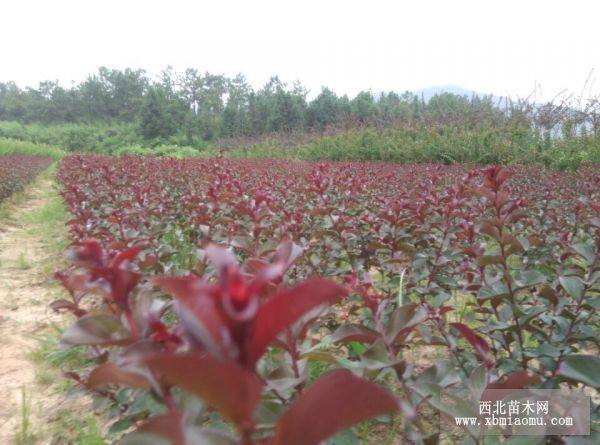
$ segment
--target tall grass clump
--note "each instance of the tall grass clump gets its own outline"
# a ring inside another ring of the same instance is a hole
[[[43,156],[50,157],[55,160],[62,158],[66,153],[62,150],[54,146],[43,144],[38,144],[26,141],[11,139],[0,137],[0,155],[11,155],[16,154],[32,156]]]

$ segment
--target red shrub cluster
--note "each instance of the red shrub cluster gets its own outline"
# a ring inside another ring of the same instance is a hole
[[[0,200],[5,198],[20,190],[37,174],[42,170],[50,165],[52,159],[48,157],[40,156],[12,155],[0,155]]]
[[[74,217],[70,223],[75,242],[70,254],[74,266],[58,274],[72,298],[53,303],[54,310],[71,310],[79,319],[63,334],[66,344],[90,346],[98,366],[88,375],[70,375],[110,403],[119,419],[113,431],[136,425],[138,430],[123,441],[150,443],[156,435],[172,443],[317,444],[342,429],[374,416],[399,412],[407,440],[440,441],[440,430],[421,416],[423,404],[452,413],[456,408],[440,402],[440,390],[461,385],[480,395],[487,389],[571,385],[600,386],[598,353],[600,273],[600,176],[591,169],[569,174],[524,167],[470,169],[463,166],[319,163],[284,161],[74,157],[63,159],[59,173],[64,197]],[[411,351],[435,350],[437,357],[423,359]],[[227,432],[213,428],[225,421],[236,428]]]

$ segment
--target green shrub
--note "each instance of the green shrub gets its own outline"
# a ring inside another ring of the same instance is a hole
[[[66,154],[64,151],[52,146],[44,144],[37,144],[19,140],[0,137],[0,155],[18,154],[27,155],[38,155],[51,157],[56,160],[59,159]]]
[[[286,157],[307,160],[333,160],[378,161],[408,163],[420,162],[489,164],[534,163],[562,169],[570,169],[587,164],[600,163],[600,137],[586,136],[571,138],[546,140],[541,134],[519,128],[507,128],[503,129],[483,128],[470,129],[454,127],[433,128],[421,126],[414,128],[377,128],[355,129],[333,135],[328,135],[294,146],[287,146],[282,142],[268,139],[245,147],[235,148],[227,151],[227,156],[236,157],[279,158]]]
[[[119,156],[160,156],[158,157],[168,156],[178,158],[193,157],[202,155],[200,151],[192,147],[184,146],[182,147],[174,145],[161,145],[151,148],[138,145],[131,145],[120,148],[112,154]]]

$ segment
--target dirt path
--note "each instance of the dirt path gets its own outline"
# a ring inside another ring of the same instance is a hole
[[[52,175],[46,171],[18,197],[7,203],[3,203],[3,217],[0,221],[0,444],[31,444],[56,443],[47,432],[53,416],[65,401],[53,387],[61,377],[59,371],[44,376],[32,357],[40,347],[40,340],[51,331],[51,327],[64,321],[64,317],[52,313],[48,308],[48,303],[54,299],[59,289],[49,284],[49,275],[53,263],[57,264],[56,253],[51,246],[56,246],[56,234],[51,232],[56,220],[43,221],[43,214],[58,200]]]

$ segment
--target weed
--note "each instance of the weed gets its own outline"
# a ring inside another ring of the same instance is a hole
[[[30,422],[31,410],[29,396],[28,398],[25,386],[21,387],[21,422],[17,433],[15,439],[16,445],[31,445],[35,443],[35,437],[31,431],[31,426]]]

